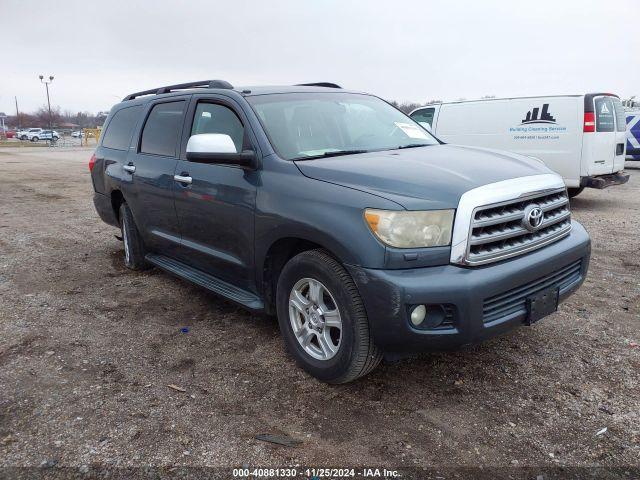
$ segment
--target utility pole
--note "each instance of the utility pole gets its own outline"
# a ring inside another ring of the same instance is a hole
[[[49,76],[49,80],[48,81],[44,80],[44,76],[40,74],[39,78],[41,82],[45,84],[48,105],[49,121],[49,127],[51,138],[50,143],[53,144],[53,139],[52,118],[50,100],[48,85],[54,80],[54,76]]]
[[[17,128],[18,126],[17,131],[20,131],[21,125],[20,120],[18,107],[17,96],[14,96],[16,109],[16,112]]]

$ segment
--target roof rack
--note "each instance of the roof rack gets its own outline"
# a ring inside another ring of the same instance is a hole
[[[310,86],[323,87],[341,89],[342,87],[334,83],[328,82],[318,82],[314,83],[309,83],[297,84],[294,86]]]
[[[192,88],[210,88],[231,89],[235,88],[229,82],[222,80],[207,80],[203,81],[191,82],[167,86],[143,91],[130,94],[125,97],[123,101],[131,100],[144,95],[155,95],[169,93],[176,90],[180,90]]]

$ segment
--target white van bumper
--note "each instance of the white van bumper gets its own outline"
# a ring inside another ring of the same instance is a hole
[[[630,177],[623,169],[622,171],[610,174],[600,175],[595,176],[581,177],[580,182],[580,187],[603,189],[615,185],[619,185],[627,183]]]

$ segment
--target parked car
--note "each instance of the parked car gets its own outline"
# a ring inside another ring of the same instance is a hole
[[[600,188],[626,183],[630,176],[624,172],[625,150],[625,128],[624,109],[618,97],[612,94],[597,94],[491,99],[436,104],[414,110],[410,115],[415,120],[426,126],[439,138],[449,143],[504,150],[539,158],[550,168],[562,176],[571,196],[578,195],[585,187]]]
[[[640,160],[640,110],[637,111],[630,111],[626,113],[627,134],[626,141],[626,160]]]
[[[16,135],[16,131],[12,130],[8,130],[5,132],[6,138],[14,138]]]
[[[81,138],[85,135],[84,134],[82,130],[77,130],[79,131],[73,131],[71,135],[74,138]]]
[[[60,136],[58,132],[54,130],[55,131],[49,130],[42,130],[39,132],[27,134],[29,140],[32,142],[37,142],[40,140],[50,140],[57,141]]]
[[[330,83],[299,86],[235,88],[220,80],[170,86],[131,94],[111,110],[99,143],[89,163],[94,190],[94,205],[102,220],[122,230],[125,266],[136,271],[154,265],[254,311],[277,315],[287,350],[305,370],[325,382],[346,383],[372,371],[384,355],[394,358],[418,351],[447,349],[479,341],[537,321],[555,311],[559,303],[576,290],[585,278],[590,258],[590,239],[583,226],[572,220],[564,180],[540,162],[525,156],[443,144],[403,113],[375,96],[343,90]]]
[[[17,135],[20,140],[30,140],[31,136],[36,135],[41,132],[42,132],[43,128],[27,128],[29,129],[24,129],[17,132]]]

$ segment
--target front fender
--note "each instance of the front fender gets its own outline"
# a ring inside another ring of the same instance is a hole
[[[300,173],[295,164],[278,159],[262,172],[261,179],[262,186],[258,190],[256,201],[255,249],[257,270],[261,273],[269,248],[277,241],[284,238],[297,238],[318,244],[329,251],[343,263],[371,268],[383,268],[385,260],[385,247],[371,232],[365,221],[363,213],[365,208],[391,209],[403,209],[398,204],[378,196],[346,187],[306,177]]]

